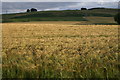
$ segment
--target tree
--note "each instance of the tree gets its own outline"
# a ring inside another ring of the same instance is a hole
[[[120,24],[120,13],[119,13],[114,16],[114,20],[119,24]]]
[[[37,12],[37,9],[33,8],[31,8],[31,12]]]
[[[81,8],[81,10],[87,10],[87,8]]]
[[[30,12],[29,8],[28,10],[27,8],[27,12]]]

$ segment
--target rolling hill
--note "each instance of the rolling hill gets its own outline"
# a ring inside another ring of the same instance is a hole
[[[92,10],[71,10],[55,11],[46,11],[30,12],[21,13],[7,14],[2,14],[2,21],[3,23],[10,22],[24,22],[39,21],[86,21],[90,23],[90,22],[95,23],[99,23],[106,24],[106,22],[110,24],[115,24],[114,19],[113,21],[113,16],[118,13],[118,9],[94,9]],[[99,20],[94,20],[97,19]],[[93,22],[96,21],[98,22]],[[104,22],[101,22],[102,21]]]

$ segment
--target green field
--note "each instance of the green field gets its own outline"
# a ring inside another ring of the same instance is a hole
[[[93,10],[71,10],[55,11],[41,11],[37,12],[23,13],[8,14],[4,14],[2,15],[3,23],[10,22],[24,22],[39,21],[85,21],[87,25],[88,24],[110,24],[108,25],[113,24],[117,24],[114,20],[114,18],[113,20],[114,15],[118,13],[118,9],[97,9]],[[93,18],[88,18],[91,17]]]

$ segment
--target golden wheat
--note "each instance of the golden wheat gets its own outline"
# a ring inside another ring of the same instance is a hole
[[[58,77],[65,78],[87,78],[96,77],[101,78],[106,77],[113,78],[118,77],[117,73],[119,73],[116,67],[119,64],[117,60],[118,52],[118,26],[116,25],[70,25],[50,24],[37,24],[31,23],[33,24],[12,23],[6,23],[2,25],[3,27],[3,77],[16,77],[21,78],[28,77],[37,78],[41,77],[48,78]],[[19,72],[15,73],[14,69],[18,70],[20,69],[20,71],[23,70],[22,73],[18,71]],[[25,72],[29,71],[30,74],[25,76]],[[105,70],[107,70],[107,74],[105,75],[104,69]],[[10,69],[13,69],[13,71],[10,71]],[[13,75],[11,74],[9,73],[13,73]],[[33,75],[30,73],[34,73]]]

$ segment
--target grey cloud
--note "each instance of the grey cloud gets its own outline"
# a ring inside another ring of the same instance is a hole
[[[5,13],[7,10],[9,13],[24,12],[27,10],[25,9],[29,9],[33,7],[33,8],[37,8],[39,11],[44,10],[58,10],[73,9],[81,9],[83,7],[89,8],[98,7],[114,8],[118,8],[117,2],[3,2],[2,8],[2,12]]]
[[[2,2],[118,2],[120,0],[19,0],[21,1],[17,0],[19,1],[13,0],[2,0]]]

